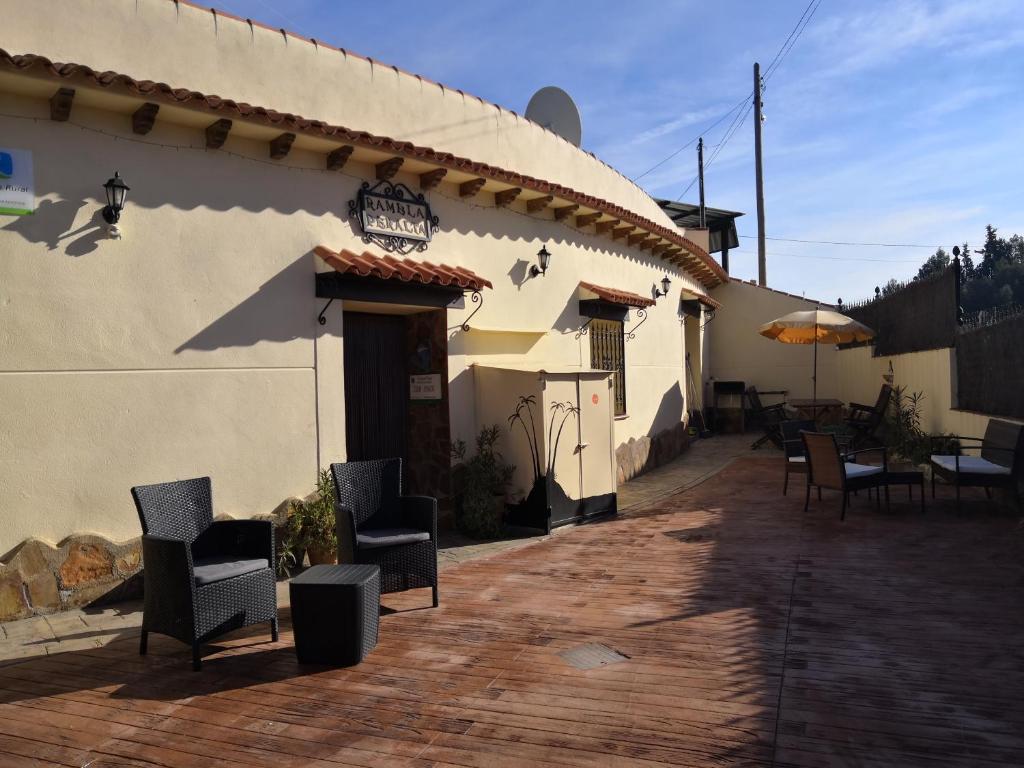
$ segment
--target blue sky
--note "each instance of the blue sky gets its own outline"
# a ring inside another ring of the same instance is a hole
[[[1014,0],[844,2],[824,0],[794,47],[766,85],[764,126],[766,219],[768,237],[936,245],[981,244],[987,222],[1005,234],[1024,231],[1020,192],[1024,169],[1024,7]],[[760,2],[596,2],[585,3],[466,1],[411,4],[379,0],[373,4],[314,0],[220,0],[217,7],[344,47],[467,91],[522,113],[537,88],[557,84],[577,99],[583,119],[583,146],[630,177],[638,176],[694,138],[752,91],[752,61],[768,65],[806,8],[807,0]],[[772,287],[825,300],[863,298],[891,277],[908,278],[934,249],[835,246],[768,241],[768,279]],[[733,275],[757,278],[752,115],[748,116],[705,173],[708,205],[747,212],[739,221],[741,248],[730,255]],[[689,147],[638,181],[653,195],[676,199],[696,175],[696,150]],[[704,134],[709,158],[732,117]],[[682,199],[696,202],[696,186]]]

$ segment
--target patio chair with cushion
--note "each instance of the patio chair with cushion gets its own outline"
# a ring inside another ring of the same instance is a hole
[[[381,594],[425,587],[431,587],[434,607],[438,607],[437,552],[437,500],[423,496],[403,496],[401,492],[401,458],[337,463],[331,465],[337,504],[337,523],[340,561],[342,557],[341,546],[346,539],[351,541],[354,561],[361,564],[379,565]]]
[[[804,431],[802,435],[807,461],[807,484],[804,511],[808,509],[812,485],[818,487],[819,495],[822,488],[836,490],[842,492],[841,520],[845,520],[845,514],[849,501],[849,493],[872,488],[876,490],[876,504],[880,506],[879,488],[885,488],[886,508],[890,505],[887,481],[887,452],[885,448],[874,448],[842,453],[834,434]],[[862,464],[853,460],[856,456],[869,453],[880,454],[881,465]]]
[[[884,384],[881,388],[874,407],[856,403],[849,403],[850,410],[845,420],[846,425],[853,431],[853,445],[858,446],[870,444],[875,446],[883,444],[876,434],[880,428],[893,393],[892,385]]]
[[[781,431],[781,423],[792,418],[791,411],[784,402],[764,406],[761,401],[759,392],[755,386],[749,386],[744,393],[748,402],[752,419],[759,423],[766,433],[753,443],[751,449],[757,449],[769,441],[778,447],[783,447],[783,439]]]
[[[936,436],[932,438],[933,451],[937,441],[950,442],[956,440],[958,445],[957,452],[953,454],[932,454],[930,458],[932,495],[934,499],[936,476],[955,486],[957,510],[960,506],[960,487],[984,487],[987,496],[991,499],[991,487],[1009,488],[1018,506],[1020,502],[1019,486],[1024,476],[1024,425],[991,418],[988,424],[983,438],[956,436]],[[962,455],[964,450],[980,451],[980,456]]]
[[[246,520],[213,521],[211,479],[206,477],[131,488],[142,527],[144,602],[140,654],[146,654],[149,631],[168,635],[192,646],[193,668],[198,671],[201,666],[200,645],[217,636],[248,625],[270,623],[273,642],[278,640],[278,631],[273,526],[270,521]]]
[[[783,492],[786,496],[788,489],[788,480],[790,473],[807,474],[807,468],[805,451],[801,433],[805,431],[812,432],[817,428],[814,420],[788,420],[781,422],[780,427],[783,440],[784,466],[785,471]]]

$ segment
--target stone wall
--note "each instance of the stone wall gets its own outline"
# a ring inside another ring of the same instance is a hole
[[[84,534],[71,536],[54,546],[38,539],[28,539],[16,548],[5,563],[0,563],[0,622],[84,606],[127,599],[142,596],[140,539],[121,544],[114,543],[102,537]]]
[[[676,426],[658,433],[652,437],[646,436],[632,439],[616,448],[617,482],[620,485],[649,470],[667,463],[681,454],[689,447],[690,437],[685,424],[681,421]]]

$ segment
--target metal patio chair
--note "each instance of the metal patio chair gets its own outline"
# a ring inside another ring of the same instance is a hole
[[[880,446],[882,442],[877,436],[893,393],[893,387],[885,383],[881,388],[874,407],[856,403],[849,403],[850,411],[844,421],[853,433],[853,444],[858,447],[869,443]]]
[[[437,570],[437,500],[431,497],[419,496],[403,496],[401,492],[401,458],[335,463],[331,465],[337,505],[337,526],[340,562],[342,557],[341,544],[347,537],[351,540],[355,563],[379,565],[381,594],[425,587],[431,587],[434,608],[439,604]]]
[[[192,646],[193,669],[201,669],[200,646],[212,638],[245,626],[269,622],[274,643],[279,639],[274,560],[274,530],[270,521],[246,520],[213,521],[211,478],[206,477],[131,488],[142,527],[144,602],[140,654],[146,654],[149,631],[166,634]]]
[[[743,392],[750,406],[751,417],[763,428],[765,433],[751,445],[751,449],[755,450],[770,441],[779,448],[783,447],[783,437],[781,431],[781,423],[792,418],[792,410],[783,402],[765,406],[761,402],[760,395],[756,387],[750,386]]]

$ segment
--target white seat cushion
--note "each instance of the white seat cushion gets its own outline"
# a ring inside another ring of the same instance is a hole
[[[792,463],[796,463],[805,464],[806,462],[806,456],[792,456],[788,457],[788,461]]]
[[[881,473],[883,470],[881,466],[866,465],[848,462],[846,462],[845,467],[846,475],[848,479],[860,478]]]
[[[959,460],[959,470],[963,473],[1000,475],[1007,475],[1011,474],[1011,469],[989,461],[978,456],[960,455]],[[955,472],[957,465],[957,457],[950,455],[931,455],[932,463],[950,472]]]

